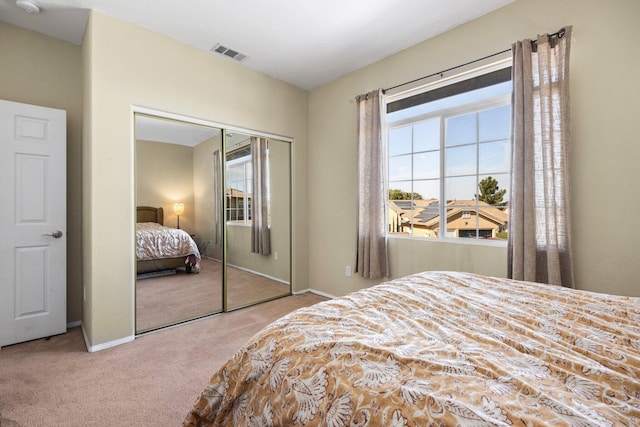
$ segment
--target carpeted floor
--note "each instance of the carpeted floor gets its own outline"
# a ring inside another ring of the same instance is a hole
[[[6,347],[0,349],[0,427],[82,426],[179,426],[211,375],[255,333],[269,323],[295,309],[323,301],[323,297],[308,293],[283,298],[138,337],[135,341],[94,353],[87,353],[80,328],[75,328],[62,335]]]
[[[220,263],[209,259],[202,259],[199,274],[188,274],[182,269],[178,269],[176,274],[136,280],[136,331],[143,331],[201,316],[222,311],[222,284]],[[227,268],[228,307],[232,308],[288,294],[289,286],[273,280],[232,267]]]

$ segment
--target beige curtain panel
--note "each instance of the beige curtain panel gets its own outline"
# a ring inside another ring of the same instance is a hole
[[[358,117],[358,191],[357,240],[356,271],[363,277],[373,279],[387,277],[389,273],[386,236],[385,193],[385,183],[386,160],[383,142],[383,132],[382,109],[384,105],[382,90],[377,90],[372,92],[356,97]]]
[[[565,286],[574,288],[573,265],[571,243],[569,168],[570,121],[569,112],[569,58],[572,27],[566,27],[553,36],[543,35],[534,41],[526,39],[512,45],[513,59],[512,78],[513,84],[512,107],[512,166],[511,199],[509,205],[508,273],[510,278]]]
[[[256,137],[251,137],[251,144],[252,166],[253,173],[252,194],[251,251],[265,256],[270,254],[269,198],[269,181],[268,158],[268,142],[266,138]]]

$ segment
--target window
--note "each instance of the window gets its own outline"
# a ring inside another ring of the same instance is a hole
[[[388,201],[389,234],[431,238],[506,239],[510,177],[510,141],[511,93],[510,68],[503,69],[433,90],[438,93],[423,92],[409,99],[387,102]]]
[[[251,211],[252,207],[252,189],[252,168],[250,148],[246,146],[245,152],[240,156],[235,157],[229,153],[228,158],[230,159],[226,165],[226,221],[238,224],[249,224],[252,217]]]

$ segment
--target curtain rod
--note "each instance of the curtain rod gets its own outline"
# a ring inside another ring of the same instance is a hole
[[[502,51],[491,54],[450,68],[434,73],[403,83],[384,89],[382,89],[383,93],[407,85],[432,77],[438,76],[443,77],[444,73],[454,70],[479,62],[511,51],[513,49],[509,48]],[[551,38],[556,36],[560,38],[564,37],[565,33],[565,29],[563,28],[558,31],[547,36]],[[531,43],[535,52],[537,45],[537,40],[532,40]]]

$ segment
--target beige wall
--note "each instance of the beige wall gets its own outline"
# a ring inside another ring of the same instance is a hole
[[[185,212],[180,218],[180,228],[192,234],[195,232],[194,203],[194,156],[192,147],[153,141],[147,141],[137,140],[135,148],[135,156],[136,206],[143,206],[162,207],[164,212],[164,225],[168,227],[177,227],[177,218],[173,212],[173,203],[182,202],[185,206]]]
[[[306,283],[306,203],[301,195],[306,194],[307,100],[306,92],[209,53],[188,47],[172,40],[92,11],[83,45],[85,60],[85,130],[84,145],[88,153],[84,158],[86,171],[84,217],[85,224],[84,245],[92,249],[85,252],[84,276],[87,293],[84,321],[89,344],[96,347],[132,337],[134,330],[134,223],[132,106],[141,106],[293,138],[297,161],[295,171],[298,220],[294,225],[295,239],[294,282]]]
[[[505,7],[312,91],[309,97],[309,175],[309,286],[336,296],[377,282],[345,276],[345,265],[354,265],[356,202],[356,112],[354,96],[379,88],[385,88],[464,63],[509,48],[514,41],[557,30],[565,25],[574,25],[571,60],[572,140],[573,223],[576,279],[580,289],[621,294],[640,295],[640,264],[637,260],[639,232],[626,227],[628,216],[640,211],[640,181],[636,164],[640,154],[640,86],[637,80],[640,63],[637,47],[640,37],[640,3],[636,0],[535,0],[519,0]],[[506,276],[506,252],[505,248],[390,239],[390,266],[393,277],[422,270],[462,270],[502,276]]]
[[[80,321],[82,316],[82,196],[81,191],[83,178],[81,160],[82,122],[81,47],[1,22],[0,21],[0,99],[66,110],[67,114],[67,316],[68,322]]]
[[[83,320],[90,345],[98,345],[133,335],[134,227],[134,153],[132,104],[294,138],[293,150],[294,180],[294,291],[310,287],[337,296],[378,282],[344,277],[344,267],[355,263],[355,145],[356,124],[354,96],[379,87],[388,87],[508,48],[513,41],[573,24],[572,79],[573,147],[572,151],[573,221],[576,273],[579,288],[640,296],[637,230],[619,226],[640,209],[640,186],[635,165],[640,154],[640,88],[636,77],[640,62],[635,46],[640,38],[640,3],[635,0],[581,0],[549,1],[521,0],[308,93],[235,64],[98,13],[93,13],[81,48],[0,22],[0,98],[67,110],[68,126],[68,321]],[[502,276],[506,274],[506,252],[505,248],[392,239],[389,245],[393,277],[421,270],[463,270]],[[86,302],[81,301],[85,282]]]

